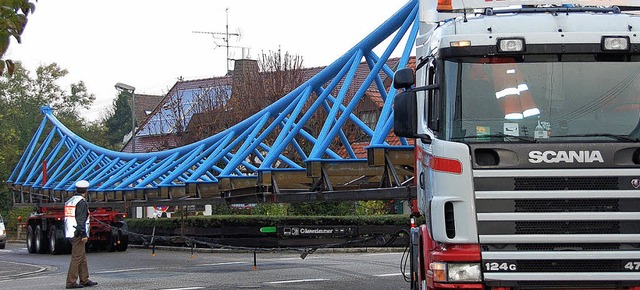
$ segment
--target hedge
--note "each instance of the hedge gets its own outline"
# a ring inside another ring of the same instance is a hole
[[[389,225],[410,226],[410,220],[409,215],[404,214],[402,215],[382,215],[360,216],[271,216],[249,215],[227,215],[205,216],[197,216],[165,218],[149,219],[126,219],[129,229],[140,228],[148,228],[155,227],[161,229],[173,229],[182,227],[184,222],[184,227],[199,228],[209,228],[233,226],[269,226],[292,225],[354,225],[358,226],[365,225]],[[416,221],[417,225],[421,221]]]

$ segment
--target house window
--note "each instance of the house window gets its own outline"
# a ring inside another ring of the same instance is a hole
[[[365,111],[361,113],[361,120],[370,128],[374,130],[379,117],[379,112],[377,111]]]

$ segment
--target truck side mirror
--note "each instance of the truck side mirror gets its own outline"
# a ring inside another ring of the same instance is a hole
[[[393,85],[394,89],[408,89],[415,84],[415,75],[412,69],[410,68],[403,68],[399,70],[394,74]]]
[[[395,97],[394,104],[394,131],[395,135],[402,137],[415,138],[417,133],[417,96],[414,91],[408,90],[400,93]]]

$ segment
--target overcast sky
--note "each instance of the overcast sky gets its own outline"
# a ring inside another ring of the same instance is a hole
[[[180,76],[186,80],[222,76],[226,71],[226,50],[224,41],[209,34],[197,34],[192,31],[225,33],[228,9],[229,32],[242,37],[230,37],[230,58],[241,58],[241,47],[247,47],[253,59],[263,52],[282,50],[303,57],[305,67],[325,66],[331,63],[385,21],[409,1],[405,0],[327,0],[317,1],[283,0],[184,0],[177,1],[157,0],[42,0],[37,2],[35,13],[30,16],[20,45],[13,39],[6,57],[23,63],[34,77],[36,67],[55,62],[70,73],[60,84],[68,91],[68,84],[82,80],[96,97],[93,108],[85,115],[90,121],[99,118],[103,109],[110,106],[117,94],[114,84],[120,82],[136,87],[136,93],[165,95]]]

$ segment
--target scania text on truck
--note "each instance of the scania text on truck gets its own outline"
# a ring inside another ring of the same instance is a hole
[[[397,136],[416,139],[416,165],[417,209],[427,222],[411,229],[411,289],[566,289],[640,289],[640,19],[632,10],[638,10],[640,1],[580,1],[444,0],[422,0],[420,4],[420,31],[416,41],[416,69],[401,69],[394,75],[394,87],[401,90],[394,103],[394,129]]]

